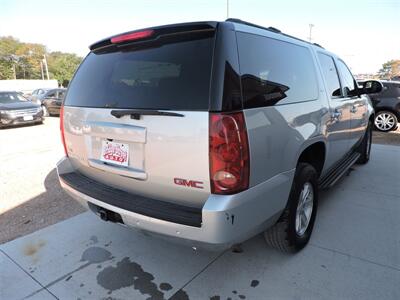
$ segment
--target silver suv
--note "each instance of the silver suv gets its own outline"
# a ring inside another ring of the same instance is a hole
[[[191,245],[219,249],[238,244],[263,231],[269,244],[284,251],[298,251],[306,245],[311,235],[317,210],[318,189],[329,187],[355,163],[367,163],[370,153],[373,110],[365,94],[377,92],[382,88],[379,82],[370,81],[362,88],[358,87],[350,71],[341,59],[321,47],[287,35],[274,28],[265,28],[236,19],[229,19],[224,22],[204,22],[177,24],[130,32],[102,40],[90,46],[90,52],[77,71],[68,89],[61,112],[61,131],[66,155],[57,165],[61,186],[74,198],[88,207],[103,219],[187,242]]]

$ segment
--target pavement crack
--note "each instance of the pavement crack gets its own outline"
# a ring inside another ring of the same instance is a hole
[[[398,268],[391,266],[383,264],[363,258],[346,253],[338,250],[327,248],[328,247],[319,246],[315,244],[309,243],[308,247],[309,246],[314,247],[324,250],[339,254],[345,256],[360,260],[364,262],[365,262],[376,265],[381,267],[388,268],[392,270],[400,272],[400,268]]]
[[[365,189],[364,189],[360,187],[352,187],[346,188],[346,187],[342,189],[348,191],[358,191],[362,192],[369,193],[381,196],[388,196],[394,198],[396,198],[396,200],[400,199],[399,194],[395,194],[384,192],[378,192]]]
[[[197,273],[187,282],[172,295],[169,299],[171,299],[175,296],[180,293],[181,289],[182,290],[194,280],[202,273],[227,252],[231,249],[226,249],[218,255],[212,260],[204,267]]]
[[[68,278],[69,281],[70,277],[70,276],[76,272],[81,270],[85,268],[90,265],[91,265],[91,262],[88,262],[73,270],[74,271],[69,272],[62,276],[56,279],[44,286],[42,285],[44,289],[48,290],[48,288],[61,281]],[[41,290],[37,291],[36,291],[25,297],[24,299],[26,299],[38,293]]]
[[[47,286],[45,286],[35,278],[19,264],[11,257],[4,251],[1,248],[0,251],[1,252],[9,259],[19,268],[26,274],[34,281],[40,286],[43,287],[30,295],[26,296],[24,299],[29,297],[42,291],[45,290],[56,299],[60,299],[45,287]]]

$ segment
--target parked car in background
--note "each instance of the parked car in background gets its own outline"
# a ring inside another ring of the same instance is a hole
[[[79,68],[69,86],[60,117],[62,139],[66,156],[56,165],[62,187],[73,197],[105,220],[186,241],[190,244],[221,248],[242,242],[258,233],[265,232],[265,239],[271,245],[283,251],[299,251],[309,242],[317,211],[319,189],[331,187],[355,163],[365,164],[369,161],[374,111],[365,93],[379,92],[383,87],[378,81],[370,81],[371,89],[360,89],[343,60],[319,46],[287,35],[274,28],[265,28],[235,19],[225,22],[202,22],[170,25],[126,33],[105,39],[90,46],[90,52]]]
[[[43,123],[43,113],[41,105],[32,102],[18,93],[14,91],[7,92],[0,92],[0,128],[13,125],[31,123]]]
[[[38,99],[44,95],[49,89],[48,89],[40,88],[42,89],[37,89],[32,92],[29,98],[32,101],[34,101]]]
[[[385,132],[396,130],[399,122],[400,122],[400,81],[381,81],[383,88],[381,92],[369,95],[373,106],[375,110],[375,114],[374,125],[375,129]],[[358,83],[363,84],[363,81]]]
[[[65,88],[59,88],[55,89],[41,89],[35,90],[32,94],[31,100],[41,105],[42,107],[44,116],[55,115],[59,115],[62,101],[64,98],[66,90]]]

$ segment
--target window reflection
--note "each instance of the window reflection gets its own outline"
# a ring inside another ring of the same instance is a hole
[[[287,97],[285,92],[289,90],[288,86],[274,82],[262,79],[253,75],[249,74],[242,75],[243,94],[246,105],[249,108],[274,105],[281,100]]]

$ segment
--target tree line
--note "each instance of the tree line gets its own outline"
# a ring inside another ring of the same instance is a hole
[[[48,52],[45,45],[33,43],[24,43],[11,36],[0,37],[0,80],[5,79],[47,79],[47,72],[50,79],[56,79],[60,85],[66,87],[71,79],[75,71],[81,62],[82,58],[73,53],[53,52]],[[391,60],[382,64],[382,68],[378,71],[377,76],[381,79],[391,79],[400,80],[400,60]],[[46,70],[47,65],[48,69]]]
[[[379,71],[378,73],[378,77],[381,79],[396,80],[400,80],[400,60],[390,60],[382,65],[382,67]]]
[[[82,58],[72,53],[65,53],[57,51],[53,52],[49,52],[44,44],[28,43],[21,42],[17,39],[11,36],[6,37],[0,37],[0,80],[5,79],[47,79],[47,73],[50,79],[56,79],[60,85],[66,87],[71,79],[75,71],[81,62]]]

